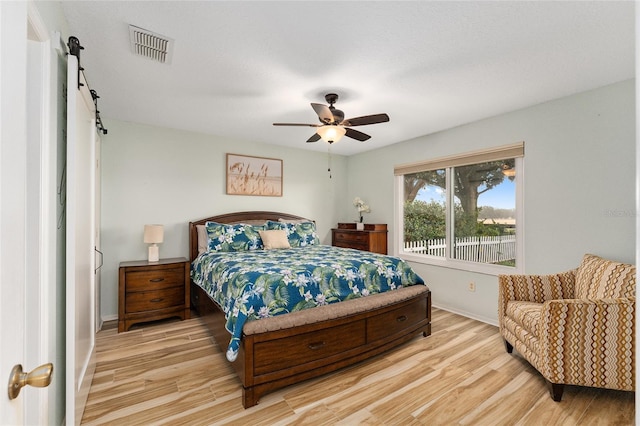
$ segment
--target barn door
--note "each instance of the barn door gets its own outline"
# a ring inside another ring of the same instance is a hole
[[[83,73],[78,71],[79,65],[78,58],[72,54],[68,55],[67,87],[67,186],[66,265],[66,425],[78,425],[81,420],[95,367],[95,244],[95,159],[96,133],[95,106]]]

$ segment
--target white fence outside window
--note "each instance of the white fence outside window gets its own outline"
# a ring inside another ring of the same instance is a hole
[[[455,250],[454,259],[484,263],[497,263],[512,260],[516,258],[516,240],[515,235],[503,235],[501,236],[486,236],[460,237],[455,239]],[[404,245],[404,251],[409,252],[439,257],[445,257],[447,248],[445,238],[418,241],[406,241]]]

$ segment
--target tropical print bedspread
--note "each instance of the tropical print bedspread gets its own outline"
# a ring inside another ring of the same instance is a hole
[[[408,264],[399,258],[361,251],[324,245],[311,246],[277,250],[263,250],[236,252],[220,252],[208,251],[201,254],[192,262],[191,275],[194,282],[208,292],[223,309],[226,319],[226,329],[232,334],[226,355],[229,361],[236,360],[243,326],[245,322],[388,291],[415,284],[424,284],[423,280],[412,270]]]

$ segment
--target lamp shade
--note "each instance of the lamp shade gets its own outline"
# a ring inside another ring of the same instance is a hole
[[[144,243],[148,243],[155,244],[163,242],[163,225],[144,225]]]
[[[346,134],[346,130],[344,127],[335,125],[326,125],[318,128],[316,133],[325,141],[331,144],[332,143],[337,142]]]

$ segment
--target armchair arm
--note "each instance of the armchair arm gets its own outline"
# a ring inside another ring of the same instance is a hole
[[[568,299],[574,297],[575,277],[576,269],[556,274],[544,275],[499,275],[499,287],[498,316],[500,323],[506,312],[506,308],[508,301],[516,300],[543,303],[548,300],[559,299]]]
[[[553,300],[544,303],[541,314],[540,345],[540,371],[551,383],[568,384],[624,390],[634,390],[635,382],[635,298],[620,298],[618,299],[585,299]]]

